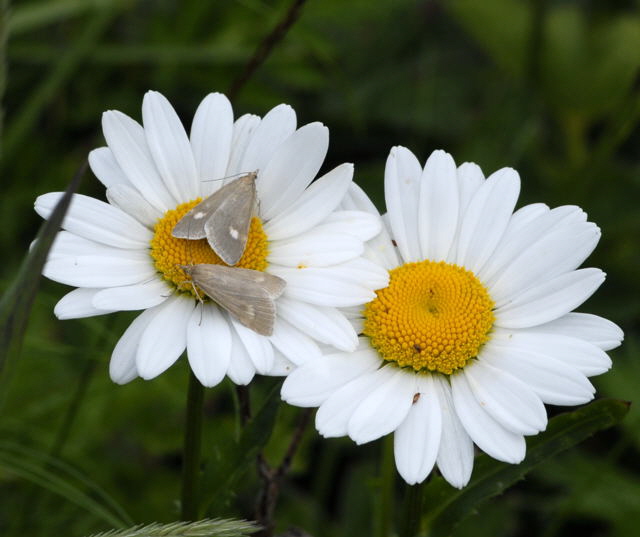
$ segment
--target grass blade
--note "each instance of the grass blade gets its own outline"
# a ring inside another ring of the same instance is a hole
[[[166,524],[153,523],[149,525],[137,526],[123,530],[115,530],[91,535],[91,537],[247,537],[260,529],[254,523],[242,520],[226,519],[204,519],[196,522],[177,522]]]
[[[38,288],[43,267],[54,239],[60,227],[71,201],[73,193],[76,191],[87,168],[86,161],[76,173],[62,197],[54,209],[49,219],[43,223],[36,238],[36,242],[22,263],[18,275],[6,291],[0,301],[0,375],[1,381],[0,394],[5,394],[9,376],[7,372],[10,357],[17,356],[26,328],[31,310]],[[0,396],[0,408],[3,401]]]
[[[84,509],[113,527],[121,527],[132,524],[131,519],[120,505],[115,502],[104,490],[73,467],[59,459],[53,458],[46,454],[14,443],[2,442],[0,446],[0,467],[8,472],[27,480],[60,496]]]
[[[423,521],[427,523],[429,537],[443,537],[451,535],[458,523],[475,511],[483,502],[501,493],[521,479],[537,465],[559,453],[574,446],[599,431],[610,427],[620,422],[628,412],[630,403],[612,399],[602,399],[569,413],[562,414],[550,420],[546,431],[529,439],[527,443],[527,455],[524,461],[517,465],[501,463],[484,454],[476,458],[473,480],[462,490],[453,489],[442,477],[435,477],[424,489],[424,505],[429,507],[430,511]]]

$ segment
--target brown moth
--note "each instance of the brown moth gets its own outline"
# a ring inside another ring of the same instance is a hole
[[[275,300],[283,293],[286,283],[282,278],[263,272],[254,270],[213,264],[181,265],[180,267],[191,279],[193,284],[199,287],[213,300],[232,315],[242,324],[259,334],[266,336],[272,336],[276,313]]]
[[[251,172],[227,184],[202,201],[187,213],[183,217],[173,228],[172,233],[173,237],[193,240],[206,238],[213,251],[228,265],[232,266],[237,264],[245,250],[250,225],[256,201],[256,190],[255,181],[257,176],[257,172]]]

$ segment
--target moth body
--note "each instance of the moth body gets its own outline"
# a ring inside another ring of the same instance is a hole
[[[199,264],[195,265],[181,265],[180,268],[190,277],[193,284],[201,289],[210,298],[227,311],[242,324],[259,334],[267,336],[272,335],[276,312],[275,300],[283,293],[286,283],[282,278],[263,272],[249,269],[212,264]]]
[[[173,237],[193,240],[206,238],[213,251],[228,265],[233,266],[238,263],[244,252],[248,237],[251,220],[256,202],[256,172],[251,172],[227,184],[202,201],[183,216],[181,220],[174,226],[172,233]]]

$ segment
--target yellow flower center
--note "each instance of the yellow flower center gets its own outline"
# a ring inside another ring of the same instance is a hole
[[[487,341],[494,319],[492,309],[494,305],[487,291],[473,273],[455,265],[426,260],[421,262],[405,264],[390,271],[390,282],[387,288],[377,291],[377,297],[364,308],[364,334],[369,337],[373,346],[385,360],[396,363],[400,367],[410,367],[417,371],[434,371],[449,374],[462,367],[472,358],[477,355],[482,345]]]
[[[179,265],[212,264],[226,265],[211,248],[206,239],[193,240],[176,238],[171,234],[174,227],[183,216],[202,200],[198,198],[166,212],[164,216],[155,224],[154,235],[151,241],[151,253],[156,269],[161,273],[163,278],[175,286],[178,291],[190,293],[195,296],[203,297],[206,295],[199,289],[195,289],[186,273],[181,269]],[[268,242],[260,219],[254,216],[251,221],[247,243],[243,255],[235,267],[264,271],[267,267]]]

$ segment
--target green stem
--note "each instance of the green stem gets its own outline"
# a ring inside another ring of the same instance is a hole
[[[183,470],[182,476],[181,513],[181,519],[187,521],[194,521],[198,519],[198,504],[197,491],[200,466],[200,458],[203,412],[204,388],[190,370],[185,423]]]
[[[418,537],[420,530],[420,525],[422,512],[423,494],[423,483],[415,485],[406,485],[405,494],[402,510],[402,517],[398,522],[399,528],[398,533],[398,537]]]
[[[7,83],[7,54],[8,34],[10,11],[10,0],[0,0],[0,159],[2,156],[2,140],[4,120],[4,95]]]
[[[395,475],[394,446],[393,435],[387,435],[382,442],[382,457],[380,471],[378,498],[377,504],[375,509],[376,517],[373,528],[375,537],[389,537],[392,524],[392,514],[394,511],[394,489]]]

